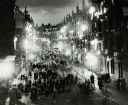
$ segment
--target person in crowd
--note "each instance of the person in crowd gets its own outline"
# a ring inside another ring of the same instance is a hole
[[[14,86],[11,88],[10,87],[9,94],[10,100],[9,105],[16,105],[14,104],[18,105],[22,105],[24,103],[21,103],[20,99],[22,98],[22,94],[20,90],[18,89],[16,85],[12,85]]]
[[[18,88],[21,92],[23,95],[24,91],[24,87],[22,82],[18,84]]]
[[[102,90],[103,86],[103,81],[100,76],[98,79],[98,85],[100,90]]]
[[[54,85],[53,96],[53,100],[55,104],[57,101],[57,90]]]
[[[110,78],[110,74],[108,73],[106,74],[107,82],[110,83],[111,79]]]
[[[121,78],[118,78],[117,81],[117,89],[119,89],[120,91],[121,85]]]
[[[3,80],[0,80],[0,105],[4,105],[8,96],[8,92],[7,81]]]
[[[95,88],[95,84],[94,82],[95,76],[94,78],[93,72],[91,76],[90,77],[91,86],[92,84]]]
[[[88,78],[86,87],[87,91],[86,92],[88,96],[90,93],[90,80]]]
[[[21,74],[21,81],[24,81],[25,83],[25,84],[23,83],[18,86],[20,91],[21,90],[23,94],[25,89],[27,93],[30,93],[30,99],[33,101],[35,101],[40,98],[41,100],[42,96],[44,97],[48,97],[46,98],[53,96],[54,103],[56,103],[57,94],[59,93],[60,94],[64,92],[65,92],[67,86],[68,88],[69,86],[69,90],[71,90],[71,85],[72,87],[77,85],[78,77],[71,74],[67,75],[66,77],[62,77],[58,74],[57,70],[60,70],[59,65],[62,65],[64,71],[65,70],[66,70],[67,65],[66,60],[67,58],[63,56],[55,56],[54,59],[52,59],[54,62],[48,64],[44,64],[44,62],[40,67],[40,64],[36,63],[31,63],[31,65],[29,65],[31,69],[31,70],[28,71],[27,74]],[[86,84],[86,89],[85,89],[87,94],[89,94],[90,83],[89,79]],[[73,88],[74,89],[74,93],[77,88]],[[50,59],[52,57],[49,57],[46,59]],[[93,80],[90,82],[93,83]],[[72,85],[70,84],[75,83]],[[59,61],[60,59],[60,63]]]
[[[121,79],[121,84],[120,85],[122,90],[126,91],[126,83],[124,78]]]
[[[33,101],[37,100],[37,86],[34,84],[33,83],[31,90],[30,99]]]

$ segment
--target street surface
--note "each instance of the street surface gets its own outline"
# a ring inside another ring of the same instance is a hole
[[[21,102],[26,104],[27,105],[104,105],[103,102],[104,98],[105,98],[103,94],[99,91],[97,83],[97,78],[96,74],[93,73],[93,74],[95,77],[95,83],[96,89],[93,89],[93,91],[91,91],[89,95],[85,95],[77,91],[77,88],[75,93],[69,92],[67,92],[60,94],[57,95],[57,101],[55,104],[53,99],[52,96],[48,97],[49,98],[43,97],[39,97],[37,101],[31,101],[30,99],[30,95],[23,95],[21,101]],[[91,76],[92,72],[87,70],[87,69],[83,67],[79,67],[74,65],[70,65],[72,68],[73,69],[69,72],[75,76],[77,75],[78,77],[78,79],[80,83],[84,82],[85,78],[88,79],[90,79],[90,74]],[[110,100],[106,102],[108,103],[105,105],[118,105],[118,104],[111,100],[111,97]],[[20,73],[25,73],[25,70],[24,70]],[[7,101],[6,105],[9,105]]]
[[[113,101],[115,101],[115,103],[119,103],[116,105],[120,104],[118,105],[128,105],[128,99],[127,101],[128,97],[128,92],[122,91],[117,90],[113,84],[111,83],[109,84],[105,84],[105,86],[107,86],[109,94],[110,94],[112,102]],[[72,74],[76,75],[78,73],[79,78],[81,78],[81,83],[83,81],[84,83],[84,78],[89,79],[91,74],[93,73],[84,67],[83,66],[79,66],[71,65],[74,69],[73,71],[72,69]],[[95,85],[97,90],[97,94],[101,94],[98,92],[100,92],[98,88],[98,84],[96,83],[98,83],[97,76],[94,72],[93,74],[95,78]]]

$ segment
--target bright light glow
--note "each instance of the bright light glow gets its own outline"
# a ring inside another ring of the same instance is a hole
[[[59,41],[56,46],[57,49],[58,47],[59,51],[62,51],[64,49],[64,45],[63,42]]]
[[[33,40],[36,40],[37,39],[36,35],[33,35]]]
[[[44,42],[48,42],[46,43],[50,44],[50,40],[47,38],[43,38],[42,41]]]
[[[67,26],[63,26],[60,30],[60,34],[61,32],[62,34],[66,32],[67,28]]]
[[[73,47],[73,52],[75,50],[76,46],[74,44]]]
[[[13,79],[15,80],[11,83],[14,85],[17,85],[21,83],[21,81],[17,79]]]
[[[69,49],[68,48],[65,52],[66,57],[67,56],[71,55],[71,50]]]
[[[88,30],[88,26],[86,24],[82,24],[80,28],[82,32],[83,32]]]
[[[107,8],[104,8],[103,12],[106,13],[107,12]]]
[[[95,12],[94,15],[95,16],[98,18],[99,18],[99,16],[103,14],[101,11],[97,11],[99,12]]]
[[[67,28],[67,26],[65,26],[62,28],[66,30]]]
[[[84,50],[85,54],[87,51],[87,49],[85,47]]]
[[[60,40],[65,40],[69,38],[65,35],[67,34],[62,34],[58,36],[59,41]]]
[[[43,38],[42,41],[44,41],[44,42],[48,40],[45,38]]]
[[[16,45],[18,44],[16,44],[18,40],[18,38],[16,37],[14,37],[14,48],[16,51]]]
[[[27,39],[23,41],[25,42],[23,43],[25,50],[26,50],[31,47],[30,46],[28,39],[27,41]]]
[[[98,50],[97,53],[99,56],[101,54],[100,50]]]
[[[30,54],[28,57],[28,59],[32,61],[33,60],[34,60],[36,56],[34,54]]]
[[[72,30],[71,29],[70,34],[73,34],[74,31]]]
[[[79,38],[82,39],[83,38],[83,34],[79,34]]]
[[[58,42],[55,46],[55,48],[58,48],[58,51],[61,51],[59,52],[68,56],[69,55],[71,55],[71,46],[69,46],[69,43],[65,43],[65,41],[58,41]]]
[[[95,6],[94,8],[93,6],[89,8],[89,13],[92,14],[96,11]]]
[[[97,41],[99,40],[95,39],[91,41],[91,44],[93,48],[93,50],[97,51],[97,47],[99,42]]]
[[[107,61],[110,61],[111,59],[108,55],[107,57]]]
[[[91,41],[92,46],[93,45],[97,45],[98,44],[98,40],[96,39],[95,39]]]
[[[89,8],[89,12],[91,15],[91,21],[93,18],[94,12],[96,11],[95,6],[94,8],[93,6]]]
[[[14,42],[17,42],[18,38],[16,37],[14,37]]]
[[[32,25],[30,24],[29,23],[26,27],[26,32],[31,32],[32,30]]]
[[[35,52],[38,48],[38,46],[31,40],[26,40],[28,39],[24,40],[23,46],[24,44],[24,49],[28,51],[29,50],[35,50]]]
[[[61,39],[63,39],[63,37],[64,36],[60,35],[58,37],[59,41]]]
[[[85,44],[87,41],[87,39],[85,39]]]
[[[96,55],[92,53],[87,53],[86,57],[87,63],[89,66],[96,66],[98,63],[98,59]]]
[[[5,59],[5,61],[14,61],[16,56],[7,56]]]
[[[15,70],[14,62],[8,61],[0,61],[0,79],[8,79],[12,77]]]
[[[77,24],[80,25],[80,22],[78,20]]]

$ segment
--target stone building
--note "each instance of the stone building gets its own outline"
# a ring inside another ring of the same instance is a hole
[[[128,41],[127,43],[128,37],[127,38],[128,28],[128,1],[126,0],[100,0],[99,2],[95,0],[91,0],[92,4],[97,8],[97,10],[94,15],[96,16],[93,19],[93,23],[96,24],[95,30],[99,33],[99,36],[103,41],[104,46],[103,47],[104,51],[102,53],[105,59],[105,68],[106,72],[109,72],[113,78],[121,78],[125,77],[128,82],[127,75],[128,77],[128,60],[127,62],[128,54]]]

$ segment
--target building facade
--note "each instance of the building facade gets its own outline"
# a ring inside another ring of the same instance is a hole
[[[15,31],[15,25],[14,12],[15,4],[15,0],[1,0],[0,3],[0,14],[1,12],[0,21],[0,38],[1,36],[0,41],[0,57],[6,57],[8,55],[13,55],[14,53],[14,43],[13,43]]]
[[[70,40],[73,47],[75,46],[75,50],[72,51],[72,56],[78,55],[76,57],[77,59],[82,58],[78,60],[81,61],[86,67],[88,62],[86,58],[87,57],[87,53],[90,52],[96,55],[98,59],[98,64],[96,68],[91,67],[93,70],[94,68],[96,72],[101,73],[110,73],[110,74],[113,79],[124,78],[122,77],[127,78],[128,74],[128,60],[127,62],[128,54],[128,44],[127,40],[128,40],[127,34],[128,30],[128,1],[126,0],[98,0],[100,1],[94,0],[89,0],[89,4],[91,4],[87,7],[85,7],[85,1],[83,0],[82,5],[82,9],[79,9],[79,5],[76,6],[76,12],[72,11],[71,15],[68,15],[63,19],[62,24],[67,27],[66,34],[71,40]],[[81,27],[82,23],[87,25],[87,26]],[[81,32],[80,26],[81,28],[83,28],[84,32]]]
[[[58,38],[57,34],[58,36],[58,32],[60,28],[59,29],[60,25],[59,24],[57,25],[51,25],[50,23],[46,25],[44,24],[43,24],[39,27],[38,28],[39,36],[38,37],[42,39],[45,38],[49,39],[51,43],[50,47],[54,47],[54,45],[57,41],[57,36]]]
[[[15,24],[16,22],[15,27],[16,27],[15,36],[16,40],[17,38],[16,42],[16,46],[15,51],[16,53],[20,53],[20,54],[25,52],[24,45],[24,41],[26,38],[26,28],[28,24],[31,24],[33,27],[34,29],[34,23],[32,17],[30,17],[30,15],[27,10],[26,5],[25,7],[25,11],[24,12],[20,10],[21,9],[17,6],[15,6]]]
[[[119,0],[102,0],[99,2],[95,1],[97,0],[91,0],[92,4],[98,8],[94,15],[96,16],[93,19],[94,22],[92,23],[96,24],[97,27],[93,26],[98,33],[99,33],[99,37],[103,40],[103,48],[104,50],[102,54],[104,55],[105,61],[105,70],[111,74],[111,76],[117,79],[118,78],[126,78],[128,74],[127,68],[128,70],[128,64],[127,60],[126,60],[128,56],[127,52],[128,48],[128,44],[126,40],[128,39],[127,35],[128,29],[128,1],[126,0],[123,1]]]

